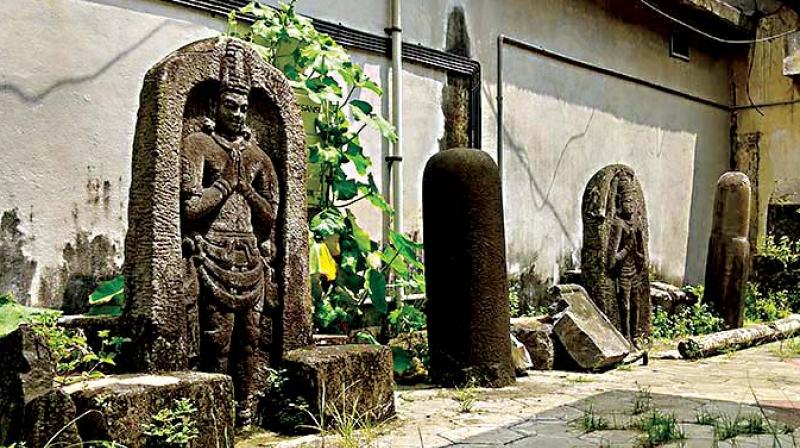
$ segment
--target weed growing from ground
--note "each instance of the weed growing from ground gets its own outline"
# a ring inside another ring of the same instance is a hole
[[[594,381],[595,380],[587,376],[581,375],[577,375],[579,376],[569,376],[568,375],[567,380],[572,383],[589,383]]]
[[[695,419],[696,424],[700,425],[711,426],[715,426],[719,421],[719,416],[716,414],[706,410],[701,410],[696,412]]]
[[[653,403],[652,393],[650,392],[650,388],[643,388],[637,384],[638,390],[635,397],[632,411],[632,415],[639,415],[652,409]]]
[[[374,446],[378,436],[380,423],[376,420],[386,410],[376,409],[362,410],[359,405],[360,397],[349,392],[358,382],[354,382],[344,388],[339,396],[339,405],[327,402],[325,383],[322,384],[322,393],[320,401],[319,417],[315,415],[307,409],[304,410],[315,424],[302,426],[319,432],[323,439],[328,436],[333,436],[339,448],[361,448]],[[331,419],[326,422],[326,416]]]
[[[633,426],[646,434],[643,437],[640,441],[640,446],[649,448],[658,446],[673,441],[685,440],[685,434],[679,425],[674,414],[667,414],[657,410],[654,410],[633,424]]]
[[[461,388],[456,388],[453,398],[457,403],[457,409],[459,413],[470,413],[474,410],[474,406],[478,399],[478,391],[473,380],[470,380],[467,385]]]
[[[781,359],[788,359],[800,357],[800,337],[795,337],[790,339],[784,340],[781,341],[778,347],[773,349],[773,353]]]
[[[755,413],[743,415],[739,414],[735,416],[725,415],[716,415],[706,412],[701,412],[696,415],[696,422],[701,425],[714,426],[714,435],[717,440],[727,440],[732,439],[741,435],[754,435],[770,433],[770,425],[761,414]]]
[[[591,404],[584,410],[581,422],[581,426],[585,433],[609,429],[610,426],[608,420],[594,411],[593,404]]]

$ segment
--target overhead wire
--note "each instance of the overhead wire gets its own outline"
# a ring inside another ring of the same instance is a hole
[[[751,39],[724,39],[706,32],[669,14],[648,1],[649,0],[638,0],[644,5],[655,12],[676,23],[694,32],[714,41],[725,44],[743,44],[747,45],[766,42],[784,37],[797,32],[800,31],[800,28],[796,28],[788,31],[785,31],[775,35]]]

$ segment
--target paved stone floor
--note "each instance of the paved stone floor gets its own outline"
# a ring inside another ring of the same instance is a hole
[[[397,419],[377,429],[377,434],[361,438],[360,446],[433,448],[446,446],[469,447],[507,446],[512,447],[630,447],[645,446],[643,432],[629,428],[650,411],[632,416],[635,405],[655,409],[667,415],[674,414],[685,439],[665,446],[705,447],[800,447],[800,413],[800,360],[778,357],[778,342],[769,345],[698,361],[655,359],[648,366],[636,365],[599,374],[589,374],[558,371],[532,372],[528,377],[520,378],[515,386],[496,390],[478,389],[472,412],[460,413],[456,390],[426,387],[402,388],[396,392]],[[723,419],[761,415],[767,416],[764,426],[776,434],[740,435],[732,439],[716,440],[713,426],[697,424],[697,417],[714,415]],[[268,446],[337,446],[339,441],[333,438],[308,437],[292,439],[278,439],[263,433],[236,445],[245,448]],[[606,423],[609,429],[586,432],[583,419],[592,415]]]

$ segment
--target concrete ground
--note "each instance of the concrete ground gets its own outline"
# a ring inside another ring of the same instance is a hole
[[[657,411],[665,416],[674,415],[684,439],[665,446],[705,447],[800,447],[800,361],[786,356],[788,351],[777,343],[764,346],[693,362],[681,360],[651,359],[649,366],[635,365],[598,374],[555,371],[533,372],[527,377],[519,378],[515,386],[501,389],[458,390],[426,387],[401,388],[396,392],[397,418],[388,424],[351,437],[331,436],[324,438],[310,436],[292,439],[280,439],[268,434],[258,434],[238,443],[237,447],[250,448],[268,446],[363,446],[433,448],[446,446],[473,447],[505,446],[514,447],[627,447],[648,446],[645,434],[634,426]],[[744,428],[749,418],[751,428],[762,427],[767,434],[754,435],[742,434],[730,439],[722,433],[735,427]],[[714,417],[718,423],[717,436],[712,421]],[[738,425],[731,424],[738,416],[741,420]]]

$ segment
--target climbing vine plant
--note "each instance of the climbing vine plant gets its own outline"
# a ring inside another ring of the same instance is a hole
[[[254,2],[229,13],[227,35],[249,41],[264,60],[283,71],[294,89],[304,115],[308,150],[308,199],[310,214],[310,269],[316,328],[325,331],[345,332],[361,323],[361,306],[369,299],[380,315],[386,316],[389,311],[386,286],[391,278],[397,286],[424,292],[423,266],[417,255],[421,245],[400,233],[390,231],[388,241],[382,246],[364,230],[348,207],[360,201],[367,201],[383,213],[393,216],[394,212],[378,190],[372,171],[373,163],[365,153],[360,138],[366,128],[375,129],[384,138],[396,143],[397,136],[393,127],[365,101],[357,98],[362,91],[380,96],[384,93],[331,37],[316,30],[310,20],[297,14],[291,0],[275,9]],[[255,19],[250,25],[237,20],[238,14],[246,14]]]

